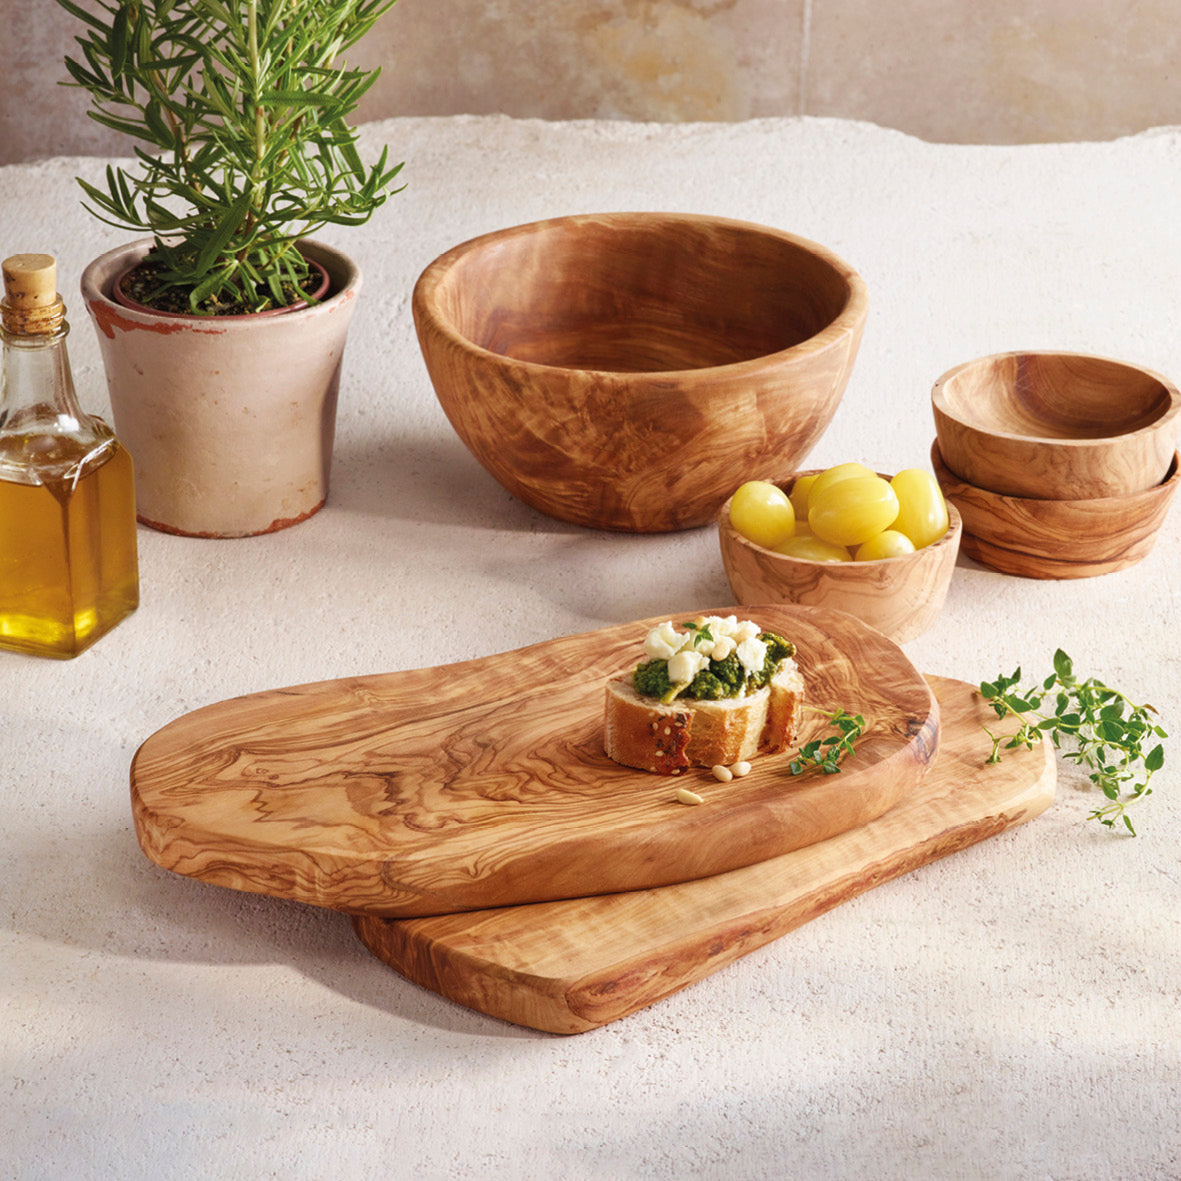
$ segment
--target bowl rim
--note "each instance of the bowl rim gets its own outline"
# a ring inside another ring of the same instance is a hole
[[[1181,450],[1175,450],[1164,478],[1149,488],[1114,496],[1066,499],[1023,497],[997,492],[972,483],[948,468],[937,439],[932,442],[931,453],[932,465],[939,481],[939,468],[946,472],[950,486],[959,486],[990,501],[1011,504],[1015,506],[1030,505],[1052,506],[1049,511],[1069,511],[1078,507],[1108,504],[1130,504],[1140,501],[1149,502],[1165,495],[1172,495],[1175,485],[1181,478]],[[950,493],[944,491],[945,500],[949,500]]]
[[[960,363],[947,370],[936,379],[931,390],[931,403],[936,419],[936,432],[939,427],[938,415],[942,414],[965,430],[985,437],[1021,444],[1085,450],[1107,447],[1121,440],[1134,440],[1167,427],[1181,412],[1181,390],[1163,374],[1151,368],[1109,356],[1069,350],[1039,349],[1015,349],[980,356]],[[1148,424],[1130,431],[1088,438],[1028,434],[995,429],[964,418],[952,409],[945,394],[946,384],[965,370],[980,365],[1019,356],[1070,358],[1103,362],[1142,374],[1158,382],[1168,394],[1168,405],[1163,414]]]
[[[839,570],[851,567],[862,569],[878,567],[891,563],[900,564],[933,552],[952,544],[958,544],[963,528],[962,516],[956,506],[944,495],[944,499],[949,518],[948,528],[937,540],[910,553],[865,561],[829,562],[788,555],[753,541],[739,532],[729,520],[729,508],[734,495],[732,492],[720,508],[716,519],[719,532],[740,545],[758,550],[785,563]],[[791,475],[789,485],[804,476],[820,474],[828,468],[801,469]],[[786,491],[781,481],[767,481]],[[892,476],[876,472],[882,479],[891,480]]]
[[[619,377],[684,380],[692,375],[737,375],[755,372],[783,358],[821,352],[858,329],[868,311],[868,290],[866,282],[854,268],[832,250],[800,235],[751,221],[707,214],[654,210],[622,210],[613,212],[572,214],[522,223],[477,235],[451,247],[428,264],[417,279],[412,294],[412,308],[416,317],[423,314],[443,337],[471,355],[495,359],[498,363],[519,368],[522,372],[579,373]],[[849,291],[840,312],[821,331],[788,348],[723,365],[692,368],[645,371],[575,368],[515,358],[480,346],[458,332],[449,320],[442,320],[429,298],[459,260],[491,243],[578,222],[634,222],[641,225],[648,218],[718,225],[751,231],[799,246],[830,266],[845,282]]]

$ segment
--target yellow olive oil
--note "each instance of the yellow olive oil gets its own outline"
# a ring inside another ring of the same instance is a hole
[[[26,483],[0,477],[0,647],[43,656],[71,658],[89,646],[137,608],[139,597],[132,458],[114,439],[97,464],[86,463],[86,451],[69,439],[57,438],[51,454],[40,454],[40,483]],[[0,440],[0,473],[6,467],[5,440]]]

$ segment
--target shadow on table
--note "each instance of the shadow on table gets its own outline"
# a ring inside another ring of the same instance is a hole
[[[75,856],[67,866],[59,863],[42,897],[22,910],[8,909],[0,922],[18,935],[110,956],[181,965],[240,967],[269,964],[285,965],[351,1001],[410,1022],[460,1034],[512,1038],[549,1037],[476,1013],[409,982],[371,955],[355,937],[348,915],[288,900],[236,891],[173,874],[149,862],[138,848],[129,822],[126,828],[95,833],[87,855]],[[15,857],[26,864],[11,868],[12,880],[36,881],[56,858],[49,839],[42,843],[22,841]]]
[[[339,441],[334,453],[329,503],[337,510],[433,525],[464,524],[503,530],[573,532],[579,528],[544,516],[513,497],[478,463],[455,434],[438,433]]]

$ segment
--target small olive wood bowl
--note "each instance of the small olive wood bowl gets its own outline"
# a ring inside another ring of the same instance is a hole
[[[721,557],[732,590],[740,604],[789,603],[829,607],[851,614],[899,644],[915,638],[933,625],[944,605],[956,563],[963,525],[954,504],[948,503],[949,526],[942,538],[912,554],[866,562],[823,562],[791,557],[759,545],[742,536],[730,522],[730,499],[726,500],[717,517]],[[781,485],[788,492],[797,477],[820,472],[803,470]]]
[[[708,524],[730,492],[747,478],[786,478],[827,427],[843,395],[860,342],[867,310],[866,284],[846,263],[820,245],[775,229],[729,219],[667,213],[616,213],[565,217],[509,228],[460,244],[428,265],[415,286],[412,306],[420,347],[440,404],[468,449],[509,492],[545,514],[580,525],[629,532],[662,532]]]
[[[1139,563],[1151,550],[1179,482],[1178,456],[1175,452],[1165,480],[1149,490],[1123,496],[1077,500],[1059,500],[1009,497],[977,487],[957,478],[942,461],[937,441],[931,449],[932,466],[948,503],[959,509],[964,525],[962,548],[967,557],[1002,573],[1041,579],[1067,579],[1088,577],[1117,571]]]
[[[937,438],[945,466],[968,484],[1012,496],[1072,500],[1126,495],[1159,486],[1168,471],[1175,451],[1181,396],[1174,385],[1150,370],[1110,359],[1069,352],[1010,352],[973,360],[949,370],[933,385],[932,402]]]

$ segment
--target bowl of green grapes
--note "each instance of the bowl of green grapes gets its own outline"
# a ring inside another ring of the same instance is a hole
[[[918,637],[935,623],[946,600],[958,553],[963,524],[956,507],[945,500],[935,475],[925,469],[909,468],[889,477],[854,461],[798,473],[787,481],[751,480],[741,484],[719,510],[717,521],[723,566],[737,602],[743,605],[786,602],[843,609],[899,643]]]

